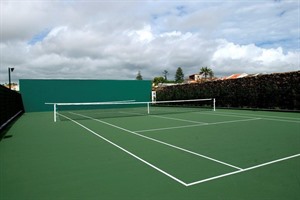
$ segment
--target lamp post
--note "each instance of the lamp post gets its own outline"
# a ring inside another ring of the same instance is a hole
[[[14,68],[8,68],[9,82],[9,89],[11,89],[11,72],[15,71],[14,70]]]

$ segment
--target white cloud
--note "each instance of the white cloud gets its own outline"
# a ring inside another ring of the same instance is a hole
[[[55,27],[54,29],[50,31],[45,39],[46,40],[51,40],[53,38],[57,37],[58,35],[59,34],[63,32],[66,32],[68,29],[68,27],[64,26],[58,26],[60,27]]]
[[[154,37],[152,33],[151,27],[150,25],[146,25],[142,30],[135,31],[135,32],[138,36],[138,39],[143,42],[149,43],[150,42],[154,39]]]
[[[260,72],[275,72],[299,70],[299,33],[297,8],[298,4],[290,1],[276,3],[272,2],[234,2],[230,1],[219,3],[175,1],[149,1],[145,2],[133,1],[126,2],[68,1],[33,1],[19,2],[1,1],[1,33],[0,49],[1,55],[0,82],[7,81],[7,67],[14,66],[16,69],[12,75],[14,80],[21,78],[82,78],[117,79],[134,79],[139,70],[145,79],[151,79],[155,76],[161,76],[163,70],[168,70],[172,80],[177,67],[181,67],[186,75],[198,72],[202,66],[212,67],[216,75],[221,76],[239,72],[255,73]],[[33,38],[45,30],[49,30],[43,37],[37,38],[34,43],[29,43]]]
[[[274,49],[275,48],[266,49],[258,47],[253,44],[245,45],[240,45],[232,43],[222,40],[214,53],[211,61],[213,65],[218,66],[225,72],[227,71],[236,72],[245,72],[250,73],[269,72],[267,73],[277,72],[292,71],[299,70],[299,60],[300,52],[289,52],[285,55],[281,47]],[[276,71],[273,70],[276,69]]]
[[[248,45],[239,45],[232,43],[228,42],[225,40],[220,40],[220,44],[221,43],[217,48],[213,56],[212,61],[216,61],[220,62],[220,61],[228,59],[235,60],[246,60],[253,57],[257,56],[260,52],[260,49],[256,47],[256,46],[252,44]]]

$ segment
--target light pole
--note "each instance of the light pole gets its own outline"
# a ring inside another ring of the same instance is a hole
[[[9,89],[11,89],[11,72],[15,71],[14,70],[14,68],[8,68],[9,82]]]

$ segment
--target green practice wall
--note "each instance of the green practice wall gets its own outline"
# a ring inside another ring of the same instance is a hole
[[[151,81],[139,80],[52,80],[30,79],[20,79],[20,91],[22,95],[24,106],[26,112],[53,111],[53,105],[45,105],[45,103],[61,103],[84,102],[91,102],[114,101],[126,100],[145,101],[150,101],[151,95]]]

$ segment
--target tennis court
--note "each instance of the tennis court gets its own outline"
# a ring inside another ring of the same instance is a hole
[[[171,108],[167,108],[169,112],[162,114],[154,114],[102,117],[91,112],[73,111],[57,112],[57,122],[53,122],[53,112],[25,113],[9,130],[5,137],[1,142],[1,199],[161,199],[296,199],[300,199],[300,113],[256,111],[221,109],[204,111],[195,109],[183,112],[170,112]]]

